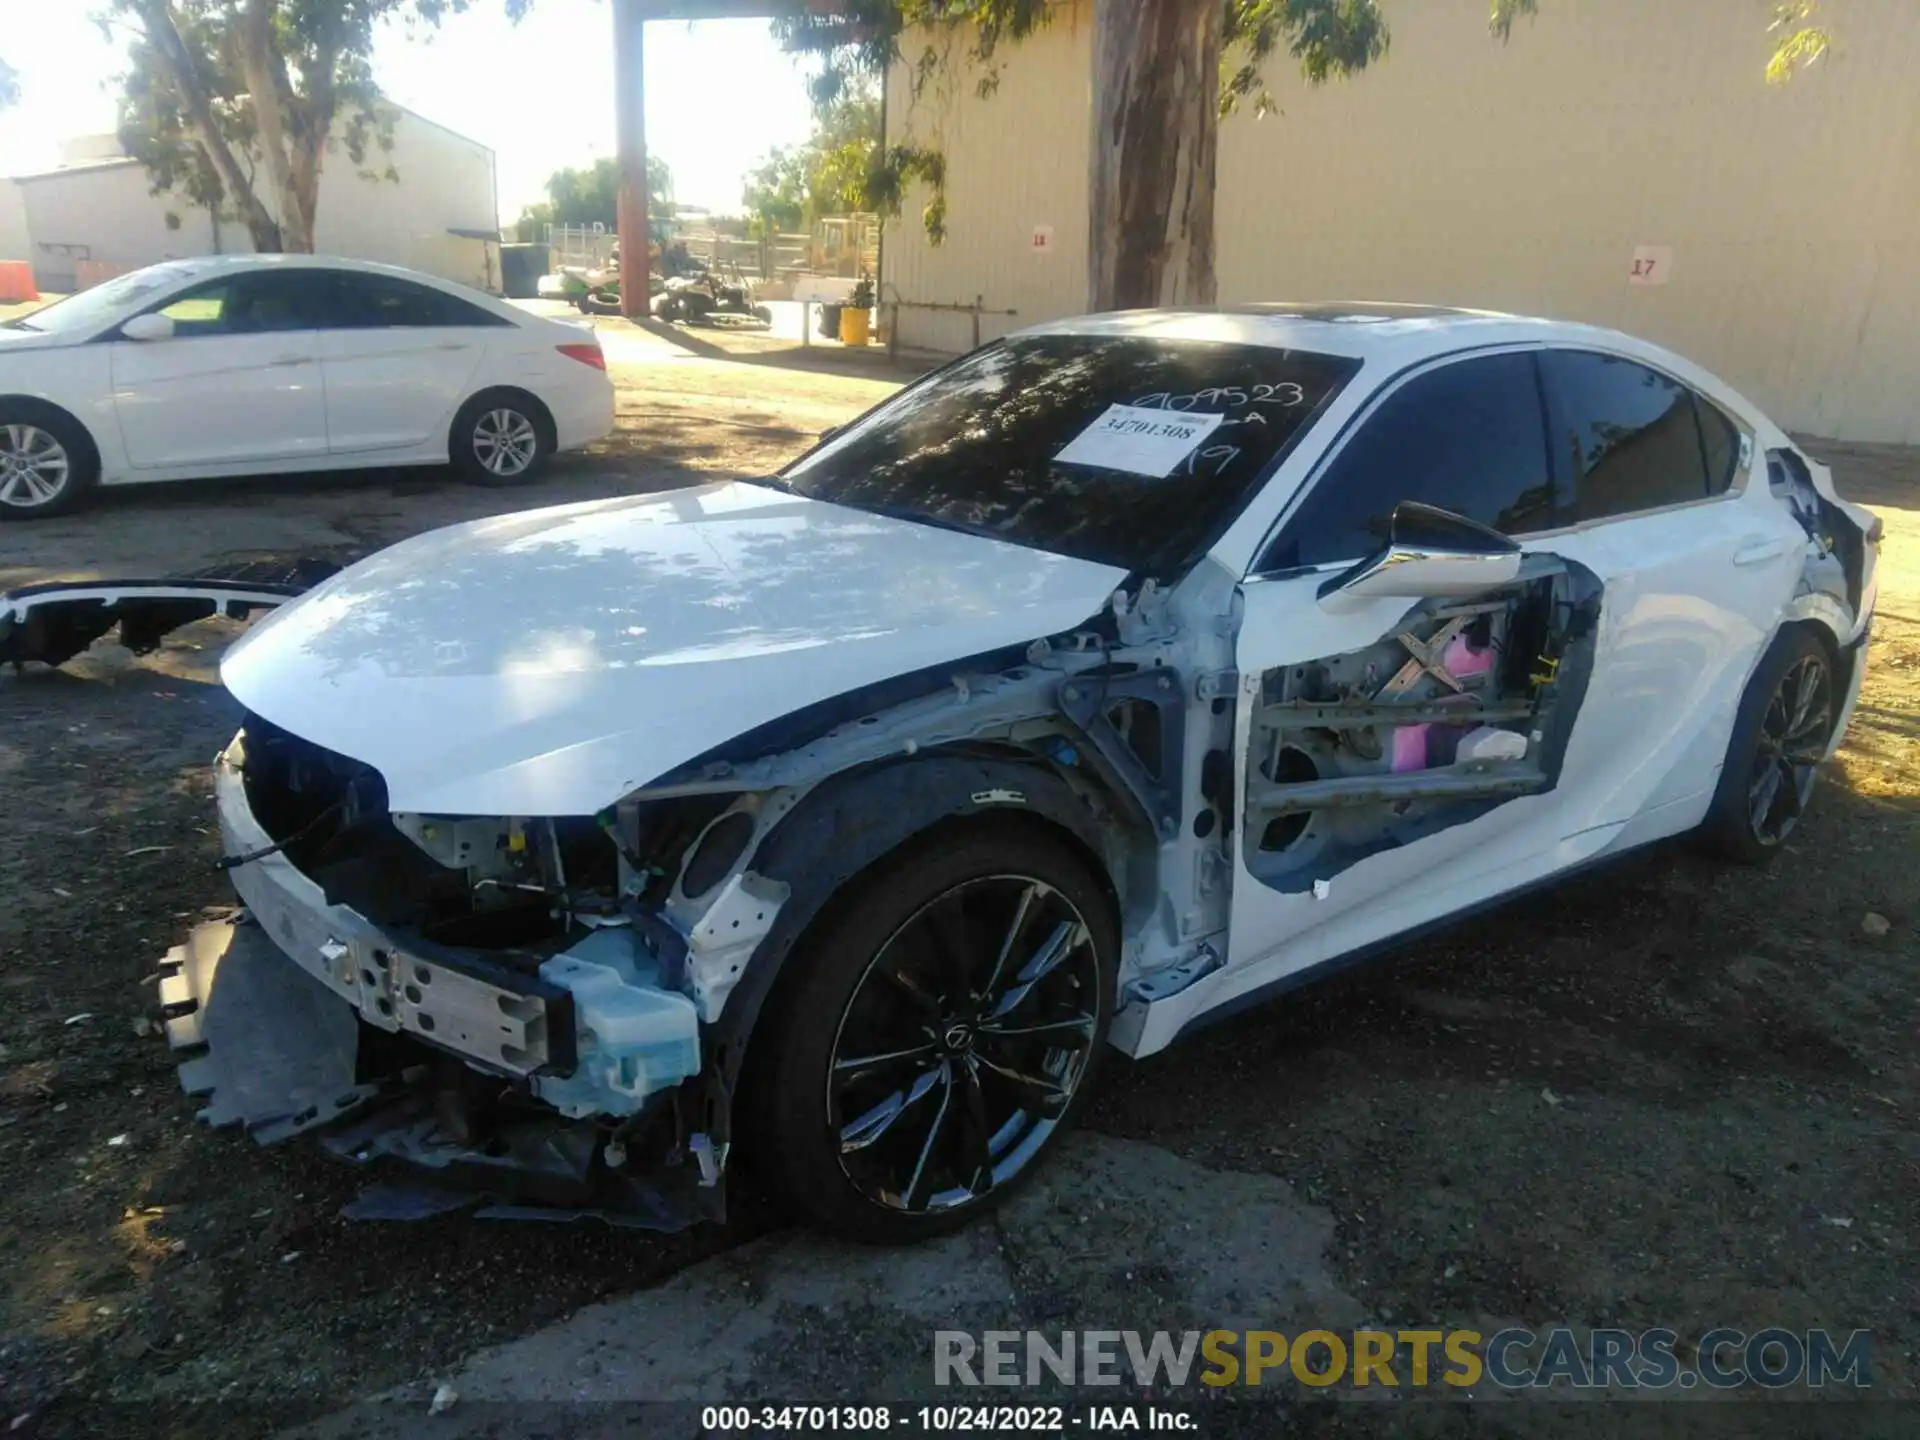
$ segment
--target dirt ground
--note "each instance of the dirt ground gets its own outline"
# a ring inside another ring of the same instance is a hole
[[[1700,1332],[1717,1324],[1872,1330],[1877,1394],[1914,1398],[1920,1342],[1920,942],[1920,454],[1826,445],[1844,492],[1881,512],[1888,525],[1873,665],[1851,738],[1788,852],[1770,870],[1723,870],[1679,846],[1662,847],[1214,1029],[1148,1063],[1112,1065],[1087,1126],[1215,1170],[1272,1176],[1337,1217],[1331,1271],[1383,1321],[1443,1323],[1466,1316]],[[441,1371],[478,1347],[517,1337],[597,1299],[641,1288],[785,1223],[747,1196],[729,1227],[664,1240],[588,1226],[488,1225],[455,1217],[406,1225],[352,1225],[336,1215],[364,1178],[297,1144],[271,1151],[197,1125],[154,1028],[154,962],[204,914],[225,909],[206,764],[237,721],[214,670],[234,627],[210,621],[137,658],[107,641],[63,669],[0,677],[0,1424],[27,1416],[20,1432],[171,1433],[220,1400],[220,1428],[237,1438]],[[419,472],[111,493],[80,516],[0,530],[0,588],[58,576],[141,573],[265,555],[352,558],[418,530],[523,505],[661,488],[769,467],[891,389],[877,357],[793,353],[743,340],[676,342],[612,321],[603,328],[620,390],[621,430],[595,452],[564,459],[535,493],[500,494]]]

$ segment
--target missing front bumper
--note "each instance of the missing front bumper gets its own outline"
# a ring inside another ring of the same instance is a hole
[[[230,872],[237,893],[261,926],[292,961],[376,1029],[408,1035],[487,1071],[524,1080],[539,1071],[567,1074],[575,1065],[575,1029],[571,994],[535,976],[511,970],[468,952],[390,936],[349,906],[330,903],[324,891],[281,853],[267,853],[275,843],[253,814],[244,783],[245,733],[236,737],[215,765],[215,785],[223,842],[229,855],[260,855]]]
[[[638,1104],[616,1111],[624,1120],[581,1114],[600,1092],[583,1080],[586,1101],[562,1114],[547,1100],[542,1087],[582,1089],[577,1020],[610,1024],[591,1007],[580,1016],[571,990],[481,953],[388,933],[352,907],[337,903],[282,853],[253,813],[245,783],[244,732],[215,764],[222,839],[229,854],[257,856],[231,871],[249,922],[201,926],[167,957],[161,984],[170,1040],[183,1051],[182,1086],[207,1101],[201,1116],[213,1125],[242,1125],[263,1145],[327,1126],[326,1148],[358,1162],[395,1158],[436,1176],[433,1194],[359,1212],[422,1214],[481,1199],[560,1209],[556,1214],[594,1213],[624,1223],[669,1230],[722,1214],[722,1191],[686,1159],[674,1125],[666,1141],[643,1152],[633,1142],[650,1114]],[[450,1122],[444,1107],[451,1075],[453,1088],[482,1086],[505,1098],[482,1128]],[[623,1167],[627,1151],[665,1156],[661,1166],[639,1177]],[[674,1121],[673,1099],[656,1095]]]
[[[722,1188],[704,1185],[692,1158],[676,1154],[644,1173],[607,1165],[609,1129],[592,1120],[569,1121],[542,1107],[527,1108],[462,1139],[438,1106],[433,1067],[424,1064],[370,1079],[361,1049],[371,1031],[329,986],[293,962],[258,925],[243,920],[201,925],[163,961],[161,987],[168,1040],[183,1057],[178,1069],[184,1091],[204,1101],[199,1117],[215,1127],[239,1126],[264,1146],[315,1130],[329,1152],[362,1165],[397,1159],[414,1172],[409,1181],[383,1180],[346,1209],[350,1218],[416,1218],[477,1205],[482,1218],[597,1219],[664,1232],[681,1230],[702,1219],[725,1219]]]

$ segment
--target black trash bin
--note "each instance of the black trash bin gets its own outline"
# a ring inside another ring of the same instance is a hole
[[[841,314],[845,307],[843,302],[822,302],[819,306],[819,320],[817,326],[817,332],[822,338],[839,340]]]
[[[550,262],[549,247],[543,244],[504,244],[500,248],[502,290],[507,298],[535,298],[538,294],[538,280],[547,273]]]

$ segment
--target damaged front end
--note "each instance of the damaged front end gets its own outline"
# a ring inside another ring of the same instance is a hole
[[[205,1120],[244,1126],[261,1144],[324,1128],[327,1149],[359,1162],[395,1157],[449,1182],[441,1187],[363,1197],[361,1213],[420,1213],[485,1198],[523,1213],[591,1212],[626,1223],[671,1230],[720,1213],[726,1106],[703,1103],[700,993],[689,981],[690,963],[711,980],[765,932],[778,898],[735,875],[684,934],[663,909],[685,866],[727,869],[753,831],[723,799],[670,804],[658,818],[636,804],[590,819],[450,818],[391,813],[376,771],[251,717],[215,766],[225,861],[247,913],[240,924],[203,927],[172,955],[162,991],[186,1089],[207,1097]]]

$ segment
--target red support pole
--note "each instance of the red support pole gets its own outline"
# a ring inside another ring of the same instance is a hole
[[[632,318],[650,314],[650,238],[644,100],[644,17],[640,0],[614,0],[616,91],[616,115],[620,180],[618,219],[622,315]]]

